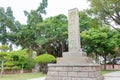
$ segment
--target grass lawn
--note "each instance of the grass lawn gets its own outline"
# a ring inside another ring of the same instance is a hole
[[[0,77],[0,80],[26,80],[34,78],[37,78],[45,76],[45,74],[39,73],[25,73],[23,74],[13,74],[5,75],[5,73],[1,79]],[[103,75],[108,73],[115,72],[115,70],[104,70],[100,72],[103,74]]]
[[[102,70],[101,72],[103,75],[106,74],[117,71],[115,70]]]
[[[44,74],[40,73],[25,73],[23,74],[15,74],[3,75],[2,79],[1,77],[0,80],[26,80],[34,78],[37,78],[45,76]]]

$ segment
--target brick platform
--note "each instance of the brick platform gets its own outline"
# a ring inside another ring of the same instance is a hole
[[[101,76],[100,69],[99,65],[93,64],[82,64],[78,65],[77,63],[77,65],[73,64],[68,64],[70,65],[64,64],[50,64],[48,65],[49,69],[48,67],[48,72],[47,76],[45,80],[103,80],[103,77]]]

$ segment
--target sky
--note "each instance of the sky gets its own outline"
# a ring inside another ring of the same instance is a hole
[[[79,11],[81,11],[89,7],[89,5],[87,1],[88,0],[48,0],[48,7],[46,8],[47,14],[43,17],[46,18],[52,16],[54,16],[60,14],[65,14],[67,17],[68,11],[68,10],[74,8],[78,8]],[[37,9],[39,5],[42,0],[0,0],[0,7],[4,7],[5,9],[10,6],[12,8],[14,17],[16,18],[16,21],[17,19],[20,23],[25,24],[27,19],[24,15],[24,12],[23,11],[25,10],[29,12],[31,10]]]

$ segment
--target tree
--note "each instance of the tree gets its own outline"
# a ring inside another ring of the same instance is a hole
[[[9,50],[12,50],[13,47],[12,46],[13,44],[11,40],[10,39],[14,40],[16,39],[8,35],[10,35],[13,31],[14,33],[15,34],[20,27],[20,23],[17,21],[15,21],[15,17],[13,16],[13,12],[11,8],[9,7],[8,6],[6,10],[2,7],[0,7],[0,43],[3,45],[8,45],[11,49]]]
[[[6,59],[7,58],[5,58],[7,54],[6,53],[9,49],[9,47],[5,45],[1,45],[3,46],[0,46],[0,55],[1,67],[1,71],[0,76],[1,78],[4,72],[4,63]]]
[[[27,25],[22,25],[18,23],[17,22],[17,26],[20,28],[17,28],[17,31],[14,31],[8,34],[8,36],[9,40],[13,42],[14,44],[19,45],[24,49],[26,49],[26,48],[30,50],[31,51],[35,51],[37,54],[37,56],[43,53],[45,51],[42,49],[42,45],[37,43],[36,39],[37,41],[39,38],[39,34],[37,33],[40,28],[36,26],[36,24],[44,22],[43,21],[42,15],[45,14],[46,14],[46,10],[45,9],[47,6],[47,0],[42,0],[42,4],[41,2],[40,5],[36,10],[31,10],[30,12],[24,11],[24,13],[27,18]]]
[[[9,71],[13,72],[17,70],[28,70],[34,68],[35,64],[33,57],[31,58],[28,52],[28,50],[19,50],[15,51],[11,51],[5,52],[7,51],[2,52],[4,51],[0,52],[0,56],[1,68],[1,77],[2,75],[5,69],[6,70],[11,70]],[[8,47],[7,46],[3,46],[3,44],[1,48],[0,46],[0,50],[3,49],[1,50],[6,49],[6,51]]]
[[[24,49],[25,50],[21,50],[13,51],[9,52],[9,55],[6,55],[10,58],[12,58],[12,60],[7,61],[8,63],[13,62],[13,65],[11,69],[14,68],[13,71],[15,68],[15,70],[19,69],[23,70],[24,69],[32,69],[34,66],[35,65],[34,62],[33,55],[31,58],[30,54],[26,48],[26,50]]]
[[[88,0],[91,4],[91,9],[90,7],[91,12],[95,15],[92,15],[96,17],[101,21],[99,22],[104,22],[106,24],[111,25],[114,29],[115,27],[116,26],[112,24],[110,24],[114,22],[117,26],[118,24],[118,28],[120,24],[120,11],[119,13],[120,9],[120,5],[119,7],[120,3],[120,1],[118,0]]]
[[[88,53],[95,53],[97,55],[101,55],[104,59],[104,64],[105,62],[104,69],[106,69],[106,63],[107,55],[112,54],[116,53],[115,52],[115,48],[119,47],[119,38],[120,36],[116,31],[112,30],[108,27],[102,27],[98,29],[93,29],[95,28],[88,30],[90,31],[84,31],[81,33],[82,43],[83,41],[83,46],[84,50]]]
[[[36,41],[37,37],[38,37],[36,32],[37,28],[36,29],[36,25],[39,21],[39,23],[43,21],[42,14],[46,14],[45,8],[47,7],[47,0],[42,0],[42,4],[41,2],[40,5],[36,10],[31,10],[30,12],[24,11],[24,13],[28,20],[27,21],[27,25],[21,25],[20,23],[16,23],[17,28],[18,26],[17,30],[10,33],[8,35],[9,40],[13,42],[14,44],[19,45],[23,48],[23,49],[28,48],[31,50],[36,51],[36,52],[38,55],[42,52],[40,52],[41,48],[41,45],[37,44]]]
[[[83,30],[88,30],[92,28],[98,28],[103,25],[97,20],[99,19],[95,18],[92,18],[92,17],[88,15],[87,11],[86,10],[84,11],[80,11],[79,14],[80,22],[79,20],[80,26],[80,32],[85,31]]]
[[[38,22],[37,27],[39,28],[38,32],[39,36],[40,37],[36,40],[38,44],[42,44],[43,45],[43,49],[45,49],[45,51],[46,51],[53,54],[53,55],[57,57],[61,57],[62,56],[62,52],[66,50],[67,42],[67,17],[65,15],[61,14],[53,17],[47,18],[48,19],[44,20],[42,24],[41,23],[39,24]]]
[[[8,44],[9,40],[8,42],[7,35],[7,33],[11,31],[10,30],[12,31],[15,30],[14,27],[15,29],[14,25],[15,27],[14,21],[15,23],[14,19],[15,19],[13,15],[13,13],[10,7],[7,8],[5,12],[4,8],[1,7],[0,10],[0,42],[3,44]]]

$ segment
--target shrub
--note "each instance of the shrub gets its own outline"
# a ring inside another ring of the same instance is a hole
[[[13,70],[21,70],[21,67],[17,66],[12,67]]]
[[[43,54],[41,55],[36,57],[35,60],[36,62],[41,63],[52,63],[56,62],[56,58],[52,55],[45,53],[47,54]]]
[[[11,61],[7,62],[5,62],[4,65],[8,67],[10,67],[14,66],[14,63]]]
[[[13,68],[11,67],[4,67],[5,70],[11,70]]]
[[[50,63],[55,63],[56,62],[56,58],[52,55],[45,53],[47,54],[43,54],[41,55],[36,57],[35,60],[37,62],[40,64],[40,69],[43,73],[47,73],[48,69],[47,64]]]

